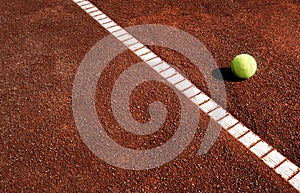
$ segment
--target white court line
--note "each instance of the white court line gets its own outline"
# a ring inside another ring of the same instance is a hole
[[[217,121],[220,125],[249,150],[263,161],[267,166],[271,168],[284,179],[288,181],[294,188],[300,191],[300,172],[299,167],[294,164],[258,136],[251,131],[205,94],[168,64],[158,57],[150,50],[113,21],[96,7],[88,1],[82,0],[72,0],[98,22],[103,27],[107,30],[144,61],[149,66],[174,86],[194,103],[199,106],[200,109],[208,114],[213,119]],[[194,88],[194,91],[189,88]]]

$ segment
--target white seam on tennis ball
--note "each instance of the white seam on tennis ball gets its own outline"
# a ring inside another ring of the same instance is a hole
[[[264,162],[267,166],[271,168],[284,179],[288,181],[294,188],[300,191],[300,168],[294,164],[258,136],[251,131],[219,105],[211,99],[188,80],[185,78],[172,67],[161,59],[154,53],[125,30],[114,22],[106,15],[91,3],[85,0],[72,0],[98,22],[103,27],[126,46],[139,57],[148,65],[160,75],[164,78],[195,104],[203,111],[205,112],[220,125],[231,135],[241,143],[250,151]],[[195,95],[191,94],[191,89],[194,89]],[[251,67],[251,64],[248,56],[248,61]]]
[[[251,64],[251,56],[249,55],[247,55],[248,63],[250,67],[251,71],[250,75],[248,76],[252,76],[254,72],[254,69],[252,65]]]
[[[250,57],[251,56],[247,55],[248,64],[250,68],[250,74],[247,76],[251,76],[251,75],[253,71],[253,69],[251,65]]]

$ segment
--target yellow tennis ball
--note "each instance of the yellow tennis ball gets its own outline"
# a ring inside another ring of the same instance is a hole
[[[242,79],[247,79],[254,75],[257,69],[257,64],[255,58],[248,54],[241,54],[239,55],[238,55],[233,59],[231,67],[232,72],[238,77]]]

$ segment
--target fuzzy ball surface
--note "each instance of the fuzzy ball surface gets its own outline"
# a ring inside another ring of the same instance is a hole
[[[232,72],[238,77],[242,79],[247,79],[254,75],[257,69],[257,65],[256,61],[253,56],[252,56],[248,54],[241,54],[239,55],[238,55],[233,59],[231,67]]]

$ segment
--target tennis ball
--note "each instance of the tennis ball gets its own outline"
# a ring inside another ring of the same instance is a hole
[[[241,54],[239,55],[238,55],[233,59],[231,67],[232,72],[238,77],[242,79],[247,79],[254,75],[255,72],[257,68],[257,64],[255,60],[251,55],[245,54]]]

